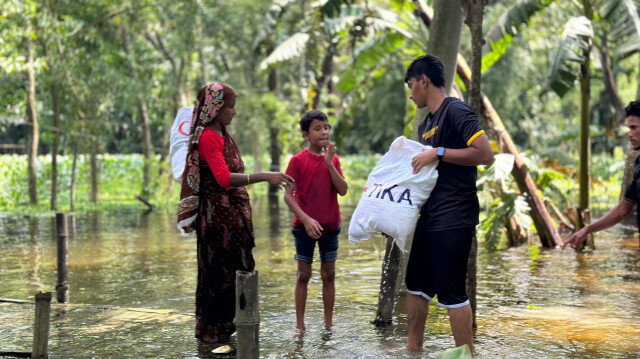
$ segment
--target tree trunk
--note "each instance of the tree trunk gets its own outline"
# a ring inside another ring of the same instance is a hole
[[[98,171],[97,156],[99,149],[98,139],[97,136],[92,136],[91,140],[90,153],[90,158],[91,180],[91,184],[90,203],[98,203]],[[95,134],[97,131],[91,131]]]
[[[468,93],[471,108],[477,113],[481,113],[482,105],[481,81],[482,59],[482,51],[485,41],[483,37],[482,28],[484,9],[485,4],[484,0],[462,0],[464,6],[466,17],[466,23],[470,30],[471,34],[471,44],[472,48],[471,65],[472,76]],[[476,298],[477,280],[477,238],[474,234],[468,264],[466,286],[466,291],[469,298],[473,316],[473,328],[477,329],[476,314],[477,302]]]
[[[317,109],[320,104],[321,95],[323,90],[325,86],[331,79],[333,75],[334,67],[334,57],[337,53],[337,49],[338,41],[332,41],[329,46],[326,53],[322,63],[322,74],[317,79],[317,91],[316,95],[313,100],[313,109]]]
[[[144,161],[143,170],[143,180],[141,192],[143,198],[148,199],[150,194],[151,174],[151,138],[148,112],[146,102],[141,91],[137,91],[137,106],[142,128],[142,140]],[[126,27],[121,27],[123,46],[126,52],[128,58],[127,63],[130,70],[133,81],[137,84],[139,80],[139,75],[136,66],[134,54],[130,44],[130,37]],[[177,109],[171,113],[177,113]]]
[[[482,94],[483,100],[482,111],[478,114],[488,122],[484,125],[497,143],[501,151],[515,155],[515,165],[512,173],[521,192],[527,194],[527,201],[530,206],[532,218],[538,232],[542,245],[546,247],[552,247],[563,243],[555,228],[542,199],[538,195],[537,187],[531,178],[514,144],[488,98]],[[459,57],[456,70],[458,74],[465,83],[466,86],[470,86],[471,72],[468,66],[462,57]],[[426,12],[422,11],[420,17],[426,26],[429,27],[431,22],[429,16]]]
[[[80,145],[80,140],[77,136],[75,144],[73,155],[72,168],[70,188],[70,211],[73,212],[75,211],[75,188],[77,173],[77,162]]]
[[[636,95],[636,99],[640,99],[640,70],[639,73],[637,77],[637,84]],[[640,60],[640,52],[638,56]],[[640,69],[640,66],[639,67]]]
[[[580,157],[579,184],[579,209],[583,220],[582,224],[585,226],[591,223],[589,186],[590,174],[590,150],[591,145],[589,132],[589,128],[591,119],[590,96],[590,72],[589,68],[591,64],[590,56],[591,46],[583,52],[583,60],[580,66],[580,115],[579,147]],[[586,17],[593,22],[593,11],[591,7],[591,0],[583,0],[584,12]],[[593,235],[588,235],[586,245],[591,248],[594,249]]]
[[[456,70],[456,65],[462,29],[462,11],[460,0],[435,0],[433,5],[434,13],[433,18],[429,24],[425,23],[429,30],[429,38],[426,50],[427,54],[433,55],[438,57],[444,66],[445,80],[445,89],[447,94],[451,93],[452,86],[455,78]],[[416,110],[416,114],[411,138],[416,140],[418,135],[417,131],[419,125],[429,112],[427,108]],[[413,0],[416,7],[416,11],[426,14],[422,8],[418,0]]]
[[[625,118],[625,111],[623,103],[618,94],[617,87],[612,68],[611,60],[609,53],[607,38],[606,34],[602,34],[601,41],[598,47],[601,58],[603,83],[604,82],[606,92],[609,99],[610,103],[614,110],[616,119],[616,123],[611,126],[616,127],[617,125],[622,124]]]
[[[27,49],[27,93],[26,110],[30,128],[30,133],[28,147],[28,182],[29,202],[34,205],[38,205],[37,186],[37,159],[39,140],[39,127],[36,109],[35,71],[34,64],[34,51],[33,44],[30,38],[25,40]],[[30,20],[27,21],[28,33],[27,37],[30,37],[33,27]]]
[[[60,136],[60,108],[59,103],[58,88],[56,84],[52,83],[50,87],[51,98],[53,107],[53,125],[54,129],[53,134],[53,140],[51,154],[52,158],[51,173],[51,201],[50,208],[55,211],[57,208],[57,163],[57,159]]]
[[[199,38],[198,45],[198,54],[201,72],[201,78],[202,84],[199,86],[196,87],[199,88],[208,84],[208,76],[205,57],[204,54],[204,39],[202,27],[199,23],[197,30]],[[197,18],[200,19],[199,15]]]
[[[273,116],[268,116],[269,135],[270,143],[270,152],[271,158],[270,171],[280,172],[280,160],[282,153],[280,142],[278,138],[279,134],[278,119],[274,119]],[[278,209],[278,200],[277,198],[278,186],[269,183],[268,191],[269,197],[269,204],[272,211]],[[276,93],[277,89],[277,70],[273,69],[269,74],[268,79],[268,86],[269,92]],[[269,54],[272,50],[270,48]]]

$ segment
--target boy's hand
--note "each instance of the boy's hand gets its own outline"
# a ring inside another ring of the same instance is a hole
[[[335,154],[335,145],[334,143],[330,143],[324,148],[325,150],[325,161],[328,166],[332,164],[332,161]]]
[[[314,219],[310,217],[307,217],[306,219],[302,221],[305,227],[306,232],[307,232],[310,237],[316,240],[320,238],[322,236],[322,232],[323,230],[321,225]]]

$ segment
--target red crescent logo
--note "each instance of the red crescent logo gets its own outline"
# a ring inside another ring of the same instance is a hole
[[[183,130],[182,128],[184,124],[189,124],[190,127],[191,123],[190,121],[184,121],[179,124],[178,131],[184,136],[189,136],[189,133],[184,131]]]

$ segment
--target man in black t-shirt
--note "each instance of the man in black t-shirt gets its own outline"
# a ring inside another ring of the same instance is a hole
[[[563,250],[568,244],[577,251],[581,251],[588,234],[596,232],[611,227],[619,222],[628,215],[633,209],[634,205],[640,203],[640,168],[639,157],[635,162],[634,175],[633,180],[627,188],[624,195],[616,206],[596,221],[581,229],[570,237],[563,245]],[[626,113],[626,124],[629,129],[629,137],[631,146],[636,150],[640,150],[640,100],[630,102],[625,109]],[[638,211],[637,218],[637,224],[640,231],[640,211]]]
[[[423,344],[424,330],[430,301],[437,295],[439,306],[447,308],[456,346],[468,344],[473,353],[472,313],[466,293],[465,284],[468,258],[479,215],[479,207],[476,189],[477,165],[483,164],[490,165],[493,161],[493,152],[474,112],[462,101],[446,96],[443,65],[435,56],[423,56],[414,60],[407,70],[405,80],[411,91],[410,97],[419,108],[428,107],[430,112],[419,126],[420,143],[435,147],[431,150],[424,150],[411,160],[415,174],[426,165],[438,161],[438,180],[428,200],[422,208],[415,232],[406,275],[409,335],[407,349],[421,349]]]

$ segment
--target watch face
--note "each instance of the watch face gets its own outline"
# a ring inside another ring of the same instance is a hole
[[[437,150],[437,156],[441,157],[442,156],[443,156],[445,151],[444,148],[445,147],[439,147]]]

